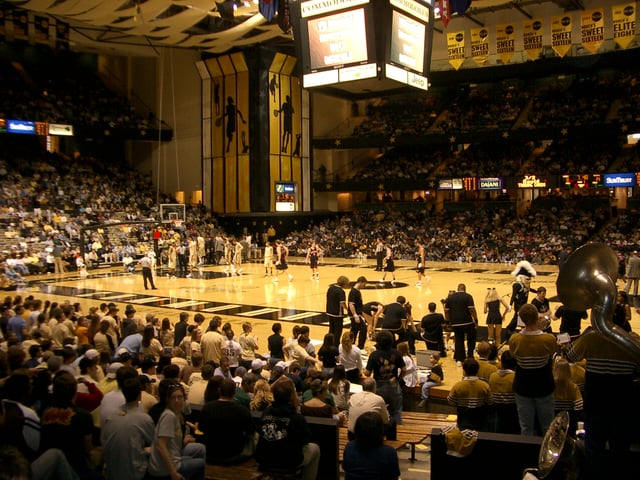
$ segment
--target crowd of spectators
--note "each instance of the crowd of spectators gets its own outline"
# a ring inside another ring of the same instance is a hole
[[[75,54],[60,52],[53,56],[49,50],[39,52],[37,48],[30,54],[14,54],[11,59],[0,59],[0,81],[6,94],[0,102],[0,118],[36,121],[72,125],[76,128],[81,127],[95,127],[107,130],[119,128],[142,130],[158,127],[154,114],[138,112],[136,108],[126,97],[117,94],[107,88],[98,75],[94,66],[83,63],[82,57]]]

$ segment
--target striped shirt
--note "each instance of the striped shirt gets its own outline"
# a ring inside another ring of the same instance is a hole
[[[607,340],[601,335],[591,329],[590,331],[580,336],[571,346],[567,353],[567,357],[572,363],[586,358],[587,361],[585,369],[587,373],[592,373],[604,375],[633,375],[637,366],[637,363],[632,355],[618,345]]]
[[[513,390],[513,384],[515,373],[513,370],[506,369],[502,369],[490,375],[489,384],[491,391],[493,400],[495,404],[515,404],[515,396]]]
[[[492,399],[492,395],[488,384],[480,379],[476,376],[465,377],[460,381],[454,384],[451,389],[447,399],[450,404],[459,407],[476,408],[493,403]]]
[[[555,388],[552,371],[552,359],[557,347],[555,335],[544,333],[539,330],[531,332],[524,330],[522,332],[511,336],[509,340],[509,349],[517,361],[513,386],[514,392],[525,397],[538,398],[550,395]]]

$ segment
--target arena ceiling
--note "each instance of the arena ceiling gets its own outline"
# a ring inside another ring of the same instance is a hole
[[[102,52],[131,55],[156,55],[158,48],[169,46],[183,48],[196,49],[204,53],[216,54],[260,43],[271,43],[292,45],[292,36],[290,31],[285,32],[278,24],[278,16],[269,21],[259,12],[258,0],[6,0],[1,2],[40,15],[45,14],[53,19],[68,23],[70,27],[69,41],[72,50]],[[567,10],[582,9],[581,0],[473,0],[464,16],[474,22],[474,15],[506,9],[514,9],[525,14],[528,6],[549,3]],[[436,29],[441,21],[436,19]]]

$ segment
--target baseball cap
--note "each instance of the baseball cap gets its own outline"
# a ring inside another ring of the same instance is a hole
[[[107,378],[111,379],[115,379],[116,378],[116,374],[119,369],[120,368],[124,366],[122,363],[116,362],[112,362],[107,368]]]
[[[267,362],[260,359],[254,359],[251,364],[251,369],[253,370],[257,370],[263,368],[267,363]]]
[[[108,304],[108,310],[119,310],[119,309],[115,303],[112,302]]]
[[[279,361],[278,361],[275,366],[277,367],[281,367],[282,369],[286,369],[289,367],[290,363],[291,362]]]
[[[135,306],[128,304],[125,309],[125,313],[135,313],[136,311],[134,307]]]
[[[95,349],[89,349],[85,352],[84,356],[91,359],[99,359],[99,352]]]

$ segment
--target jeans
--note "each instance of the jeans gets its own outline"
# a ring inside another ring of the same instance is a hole
[[[422,385],[421,394],[421,398],[427,400],[429,397],[429,391],[431,387],[435,386],[440,385],[440,383],[431,381],[427,381]]]
[[[204,444],[198,443],[189,443],[184,448],[182,452],[183,455],[180,467],[177,471],[186,478],[193,480],[205,480],[206,454],[206,448]]]
[[[33,480],[78,480],[78,476],[68,462],[64,453],[58,449],[53,448],[47,450],[32,462],[31,467]]]
[[[403,398],[401,388],[398,380],[389,381],[377,380],[377,389],[376,393],[384,399],[391,418],[398,425],[403,424],[402,418]]]
[[[554,402],[553,394],[542,397],[526,397],[514,393],[516,402],[520,426],[521,435],[535,435],[544,436],[549,426],[555,417]],[[540,433],[536,433],[536,418]]]
[[[318,445],[314,443],[309,443],[303,446],[303,461],[301,466],[302,468],[302,480],[316,480],[319,465],[320,453],[320,449]]]

